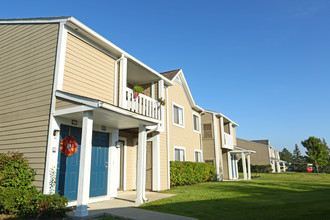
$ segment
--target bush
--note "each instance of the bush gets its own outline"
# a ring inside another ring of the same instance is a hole
[[[272,172],[272,168],[270,164],[266,165],[251,165],[251,172],[260,173],[270,173]]]
[[[35,171],[30,168],[27,161],[23,156],[23,154],[17,153],[9,153],[5,154],[0,154],[0,214],[6,214],[20,216],[27,216],[34,217],[38,216],[57,217],[64,217],[67,210],[66,208],[67,198],[56,195],[44,195],[32,185],[32,181],[35,180]]]
[[[214,181],[216,173],[216,171],[215,167],[213,163],[188,162],[175,161],[171,161],[170,164],[170,181],[171,187],[175,186],[188,185],[205,182],[212,181]]]

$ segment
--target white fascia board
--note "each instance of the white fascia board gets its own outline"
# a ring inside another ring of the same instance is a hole
[[[100,103],[102,103],[98,100],[94,100],[89,98],[78,96],[71,94],[60,91],[56,91],[56,97],[58,97],[69,100],[75,102],[81,103],[89,106],[96,107],[100,107]]]
[[[88,111],[96,109],[96,107],[92,107],[84,105],[80,105],[82,106],[78,106],[64,109],[59,110],[55,110],[54,114],[52,115],[55,116],[59,116],[69,114],[80,112]]]
[[[11,24],[26,23],[24,24],[33,23],[55,23],[66,22],[71,17],[67,16],[69,17],[47,17],[41,18],[43,17],[37,18],[26,18],[8,19],[0,19],[0,24],[11,23]]]
[[[159,120],[147,117],[147,116],[140,115],[133,112],[128,111],[106,103],[101,102],[101,101],[88,98],[75,95],[67,93],[60,91],[56,91],[56,97],[58,97],[69,100],[75,102],[82,103],[82,104],[96,108],[103,108],[107,110],[110,110],[117,113],[135,118],[139,120],[141,120],[157,124],[162,123]]]
[[[155,123],[155,125],[160,123],[162,122],[156,119],[150,118],[149,117],[137,114],[138,113],[131,112],[127,110],[122,109],[115,106],[113,106],[109,104],[101,102],[99,106],[107,110],[112,110],[110,111],[116,112],[123,115],[129,116],[136,119],[141,120],[148,122]]]
[[[165,81],[167,85],[174,85],[170,80],[163,76],[159,73],[145,64],[126,52],[99,34],[94,31],[90,28],[85,25],[73,17],[69,17],[67,20],[67,21],[80,28],[92,36],[100,40],[117,51],[118,51],[118,53],[122,54],[126,57],[133,61],[137,64],[143,67],[159,77],[160,78]]]
[[[172,80],[173,83],[176,78],[181,76],[181,81],[183,82],[183,86],[186,93],[187,93],[188,99],[191,105],[192,109],[193,109],[199,112],[203,112],[205,110],[195,104],[194,100],[190,91],[189,87],[187,83],[183,72],[181,68],[180,70],[177,74]]]

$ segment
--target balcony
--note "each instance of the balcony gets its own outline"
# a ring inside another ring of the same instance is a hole
[[[162,120],[161,115],[161,104],[156,100],[150,97],[140,93],[135,99],[134,96],[134,91],[131,89],[126,87],[126,109],[133,112],[149,117],[159,120]]]
[[[221,147],[224,148],[233,150],[234,149],[234,145],[233,136],[228,134],[225,132],[224,133],[224,146]]]

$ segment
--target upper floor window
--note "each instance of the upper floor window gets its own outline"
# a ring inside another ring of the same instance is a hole
[[[193,113],[193,127],[194,131],[200,132],[200,119],[199,115]]]
[[[173,104],[173,123],[178,126],[183,127],[184,127],[184,114],[183,107],[178,106],[177,104]]]
[[[212,131],[212,124],[210,123],[208,124],[203,124],[203,137],[206,138],[213,138]]]
[[[177,161],[185,161],[185,148],[181,147],[174,147],[174,160]]]

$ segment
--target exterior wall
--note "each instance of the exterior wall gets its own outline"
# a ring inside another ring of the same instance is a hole
[[[237,127],[233,126],[232,129],[233,142],[234,146],[237,146],[236,132],[236,129],[235,128]]]
[[[194,149],[201,150],[200,133],[195,132],[193,129],[193,113],[200,114],[194,111],[191,106],[189,102],[188,98],[182,85],[175,81],[173,86],[169,87],[169,110],[170,142],[170,160],[174,160],[174,146],[184,147],[186,156],[185,159],[187,161],[194,161]],[[184,128],[174,125],[173,120],[173,103],[180,105],[184,108]]]
[[[202,135],[203,147],[203,157],[204,161],[213,161],[215,164],[215,159],[214,136],[213,119],[213,115],[210,113],[207,112],[203,114],[201,118],[202,127],[202,131],[203,137]],[[203,133],[203,125],[205,124],[211,124],[212,132],[212,138],[205,138],[204,134]]]
[[[229,150],[227,149],[222,149],[222,153],[223,169],[223,176],[225,180],[228,180],[229,179],[229,175],[228,160],[228,154]]]
[[[136,143],[133,143],[133,138],[138,138],[137,133],[128,132],[122,131],[119,132],[119,137],[123,137],[127,139],[126,146],[126,177],[125,175],[126,181],[126,190],[131,190],[136,189],[136,179],[133,178],[136,177],[136,165],[137,159],[136,161],[137,154],[137,150]]]
[[[77,103],[67,100],[60,98],[56,98],[55,106],[55,110],[65,109],[68,108],[80,106],[82,104]]]
[[[49,116],[51,102],[54,70],[55,66],[56,51],[58,36],[59,24],[13,24],[9,25],[0,25],[0,111],[0,152],[17,151],[23,153],[28,160],[31,167],[37,171],[35,184],[40,190],[42,187],[45,164]]]
[[[91,45],[69,33],[68,35],[67,42],[65,62],[63,86],[63,91],[78,95],[100,100],[110,104],[114,104],[114,95],[115,61],[113,58],[102,52]]]
[[[251,165],[265,165],[270,164],[269,158],[268,145],[266,145],[258,143],[245,140],[238,138],[237,139],[237,145],[240,147],[250,150],[256,151],[256,153],[252,153],[250,157],[251,159]]]
[[[168,124],[166,123],[167,121],[167,109],[165,104],[164,109],[164,131],[160,133],[160,184],[161,190],[165,190],[170,188],[169,184],[168,183],[169,176],[168,173],[168,147],[167,134]],[[164,94],[165,100],[168,100],[169,98],[170,97],[166,96],[167,92],[165,91],[168,89],[164,88]]]

